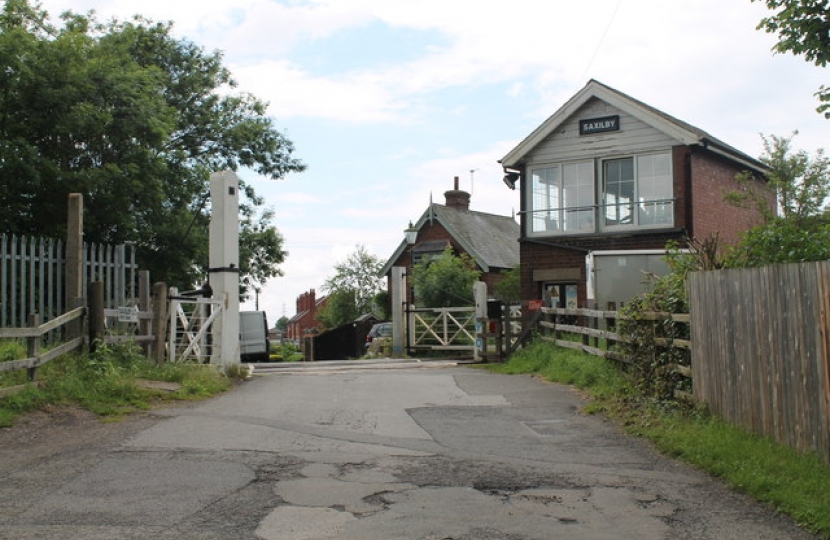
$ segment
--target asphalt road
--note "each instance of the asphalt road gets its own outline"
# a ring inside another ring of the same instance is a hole
[[[574,390],[526,376],[503,376],[443,363],[360,364],[360,369],[321,363],[314,366],[266,373],[209,402],[154,411],[115,423],[103,423],[81,411],[64,409],[34,416],[16,428],[0,431],[0,539],[283,540],[412,540],[675,539],[772,540],[813,538],[768,509],[730,491],[715,480],[674,461],[657,456],[645,442],[623,436],[611,422],[578,412],[584,402]]]

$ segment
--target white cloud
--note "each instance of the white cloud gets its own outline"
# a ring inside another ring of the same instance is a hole
[[[288,61],[268,61],[254,65],[233,67],[233,72],[241,87],[271,104],[270,112],[280,118],[302,117],[323,118],[331,120],[357,123],[390,121],[398,117],[405,104],[392,98],[386,85],[379,83],[376,77],[360,73],[336,78],[316,77]]]

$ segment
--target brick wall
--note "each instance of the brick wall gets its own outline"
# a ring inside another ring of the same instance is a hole
[[[700,150],[691,152],[691,200],[692,216],[690,235],[701,240],[718,232],[721,248],[734,244],[740,240],[740,233],[762,223],[761,217],[754,205],[742,208],[730,204],[724,201],[724,197],[727,192],[741,189],[741,185],[734,178],[740,172],[740,168],[707,151]],[[774,200],[771,193],[769,195],[770,206]],[[757,187],[764,190],[763,184],[758,182]]]

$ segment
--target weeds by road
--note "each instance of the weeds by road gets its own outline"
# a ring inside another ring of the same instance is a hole
[[[225,391],[230,387],[231,378],[210,366],[191,364],[155,364],[147,361],[133,343],[114,346],[99,346],[94,354],[66,355],[40,368],[38,378],[39,384],[30,386],[18,394],[0,399],[0,427],[12,426],[20,414],[50,405],[77,405],[103,416],[116,417],[140,410],[145,410],[162,401],[200,399]],[[25,357],[25,346],[16,342],[0,342],[0,361]],[[26,370],[10,373],[0,373],[0,388],[24,384]],[[162,389],[145,381],[162,381],[175,384]]]
[[[733,488],[770,505],[775,509],[790,516],[804,528],[830,540],[830,469],[814,454],[805,455],[765,438],[761,438],[717,418],[701,408],[674,402],[658,402],[636,395],[620,368],[604,359],[539,341],[515,354],[507,363],[486,366],[493,371],[510,374],[535,373],[551,381],[574,385],[586,391],[593,399],[584,411],[590,413],[601,412],[619,422],[628,433],[650,439],[664,454],[681,459],[722,479]]]

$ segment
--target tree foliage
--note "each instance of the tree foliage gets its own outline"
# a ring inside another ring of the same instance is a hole
[[[516,266],[515,268],[502,272],[502,278],[495,284],[493,292],[494,296],[499,299],[506,302],[516,302],[521,300],[521,274],[520,267]]]
[[[481,274],[472,258],[466,254],[455,256],[451,248],[447,248],[440,256],[433,260],[424,260],[413,267],[413,279],[417,304],[432,308],[437,308],[459,306],[468,306],[474,303],[473,285],[479,278]]]
[[[748,187],[743,192],[727,194],[727,199],[736,204],[755,204],[765,219],[765,223],[746,232],[739,243],[729,251],[725,263],[731,267],[754,267],[766,264],[815,261],[830,258],[830,224],[827,202],[830,193],[830,162],[821,149],[812,157],[803,151],[793,152],[791,148],[792,137],[772,137],[764,137],[765,154],[759,159],[770,168],[767,175],[768,184],[777,199],[777,211],[770,210],[766,195]],[[751,185],[744,178],[738,177],[747,186]]]
[[[375,303],[376,296],[385,288],[384,279],[378,275],[384,264],[374,255],[369,253],[363,245],[357,245],[355,251],[344,261],[337,263],[334,268],[335,274],[326,280],[322,287],[328,296],[327,305],[318,313],[318,318],[326,328],[333,328],[353,321],[360,316],[377,310]]]
[[[759,24],[758,28],[777,35],[779,40],[773,49],[778,52],[789,52],[796,55],[803,55],[807,61],[813,62],[816,66],[825,67],[830,59],[830,11],[826,0],[751,0],[754,1],[763,1],[769,9],[775,11],[773,15],[763,18]],[[816,109],[830,119],[830,87],[823,85],[816,94],[822,104]]]
[[[138,16],[127,22],[98,23],[93,14],[64,13],[59,26],[51,24],[48,14],[26,0],[6,0],[0,17],[0,203],[5,211],[0,217],[0,230],[11,233],[63,237],[68,193],[83,193],[85,203],[84,230],[87,241],[136,245],[139,265],[150,270],[153,277],[185,288],[202,279],[207,262],[208,180],[210,172],[245,167],[274,180],[305,166],[292,156],[293,144],[278,131],[266,113],[267,104],[250,95],[234,91],[236,86],[218,51],[211,53],[189,41],[172,37],[171,23],[156,23]],[[256,211],[263,204],[250,186],[243,185],[241,244],[243,283],[249,288],[279,273],[278,266],[283,260],[282,237],[270,224],[272,213]]]
[[[275,325],[277,329],[284,332],[287,328],[290,320],[288,317],[283,315],[277,320],[276,325]]]

